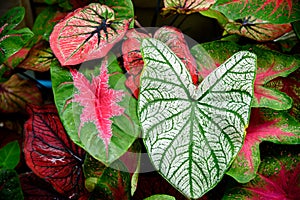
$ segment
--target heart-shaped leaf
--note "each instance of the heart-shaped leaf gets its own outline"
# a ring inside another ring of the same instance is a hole
[[[291,32],[292,28],[291,24],[274,24],[258,19],[256,19],[250,16],[248,16],[240,20],[237,21],[239,22],[230,22],[225,25],[224,28],[229,34],[237,34],[257,41],[262,42],[271,41],[277,38],[278,38],[286,33]]]
[[[272,154],[267,156],[263,159],[258,172],[257,176],[250,182],[245,184],[241,184],[235,185],[227,190],[223,198],[223,199],[227,200],[236,199],[241,199],[243,200],[250,199],[298,199],[300,196],[300,187],[299,183],[300,177],[300,159],[299,145],[295,146],[291,146],[289,149],[291,150],[282,150],[282,148],[274,146],[279,150],[272,150]]]
[[[114,45],[116,43],[122,39],[128,29],[129,23],[128,19],[116,20],[114,11],[106,5],[102,5],[98,3],[93,3],[83,8],[80,8],[69,14],[53,28],[50,38],[50,46],[55,55],[63,66],[68,65],[75,65],[86,61],[103,57],[107,54]]]
[[[127,151],[137,137],[140,132],[138,125],[136,110],[136,100],[128,93],[124,83],[126,78],[114,55],[101,59],[86,63],[82,66],[79,71],[74,69],[69,70],[61,68],[54,63],[51,67],[51,73],[54,92],[56,103],[60,116],[68,134],[74,142],[84,148],[91,155],[105,164],[108,165],[117,159]]]
[[[69,198],[77,198],[84,194],[85,192],[82,168],[83,161],[85,153],[81,148],[72,142],[66,133],[63,126],[60,121],[57,111],[54,105],[50,104],[45,106],[35,106],[31,105],[27,110],[30,115],[30,117],[24,126],[25,135],[24,148],[25,159],[28,166],[34,173],[48,182],[54,187],[56,191]]]
[[[300,60],[296,57],[283,54],[261,47],[250,45],[240,46],[235,43],[231,42],[223,41],[216,41],[194,46],[191,52],[195,57],[197,61],[199,68],[199,76],[205,77],[213,70],[237,51],[246,50],[254,52],[258,56],[257,65],[258,66],[256,79],[255,80],[254,93],[255,97],[252,104],[253,107],[266,107],[271,108],[277,110],[285,110],[291,108],[292,104],[292,99],[288,95],[273,88],[269,88],[266,84],[270,81],[278,77],[285,77],[295,70],[300,67]],[[211,56],[215,63],[215,65],[208,65],[206,59],[203,59],[201,54],[199,53],[203,48],[207,50],[208,54]]]
[[[20,148],[18,142],[19,141],[14,141],[7,144],[3,147],[0,150],[0,168],[5,169],[13,169],[18,165],[20,158]]]
[[[257,18],[268,21],[272,23],[282,24],[292,22],[300,19],[300,5],[298,0],[263,0],[265,1],[257,0],[218,0],[213,6],[213,8],[225,14],[229,18],[234,20],[243,18],[243,17],[251,15]]]
[[[163,13],[164,15],[170,13],[189,14],[196,12],[207,10],[209,9],[211,5],[212,5],[217,1],[215,0],[205,0],[207,1],[199,0],[164,0],[164,4]]]
[[[42,102],[42,97],[41,93],[37,87],[34,83],[28,80],[24,80],[19,77],[20,76],[14,75],[6,82],[0,84],[0,112],[4,113],[23,112],[24,112],[26,104],[28,103],[40,105]]]
[[[221,179],[242,146],[250,112],[250,106],[253,95],[253,86],[256,70],[256,56],[249,52],[240,52],[234,55],[208,76],[198,87],[193,84],[190,74],[182,62],[167,46],[155,39],[144,39],[141,48],[145,66],[141,79],[141,88],[138,111],[144,135],[144,142],[150,157],[154,165],[169,182],[189,198],[198,198],[214,187]]]
[[[18,175],[15,170],[11,169],[1,169],[0,167],[0,191],[1,199],[23,199],[23,196],[20,183],[18,176]]]
[[[235,178],[239,182],[244,183],[248,182],[255,177],[260,163],[260,152],[259,145],[264,141],[268,141],[281,144],[298,144],[300,140],[300,131],[299,129],[300,123],[298,122],[292,117],[287,113],[283,111],[280,112],[269,109],[264,109],[253,109],[251,113],[251,117],[245,140],[242,148],[238,154],[231,167],[227,174]]]

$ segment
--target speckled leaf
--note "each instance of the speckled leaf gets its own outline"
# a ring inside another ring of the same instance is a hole
[[[56,105],[65,128],[68,134],[74,142],[85,149],[91,155],[105,164],[108,165],[125,153],[132,144],[140,132],[136,114],[136,100],[128,93],[124,83],[126,78],[118,64],[115,56],[111,56],[83,64],[79,70],[74,69],[70,70],[61,68],[55,61],[51,66],[51,79],[53,84],[54,96]]]
[[[18,68],[22,68],[27,70],[31,70],[40,72],[44,72],[49,70],[51,65],[51,63],[54,59],[55,58],[53,52],[52,52],[48,42],[47,42],[43,40],[41,41],[32,47],[26,59],[21,62],[18,66]]]
[[[23,199],[23,196],[20,183],[18,176],[18,175],[15,170],[11,169],[1,169],[0,167],[0,193],[1,199]]]
[[[271,41],[279,37],[292,30],[292,28],[291,24],[274,24],[258,19],[253,18],[253,17],[248,16],[244,18],[243,19],[236,22],[230,22],[225,25],[224,28],[229,34],[237,34],[257,41],[262,42]]]
[[[246,126],[247,128],[250,112],[250,106],[253,95],[253,86],[256,70],[256,56],[249,52],[243,51],[234,55],[208,76],[199,86],[195,86],[192,82],[191,76],[181,60],[163,43],[154,39],[144,39],[141,48],[145,66],[141,76],[141,87],[138,110],[140,121],[144,135],[144,142],[150,158],[158,171],[177,189],[190,198],[199,198],[216,185],[221,179],[242,146]]]
[[[118,160],[117,160],[108,167],[103,164],[90,156],[87,156],[84,163],[85,185],[89,192],[92,192],[91,197],[99,198],[109,200],[117,200],[115,199],[130,200],[130,175],[128,172],[128,170],[124,164]]]
[[[260,166],[256,177],[250,183],[236,185],[228,189],[225,194],[223,198],[225,200],[237,199],[246,200],[250,199],[254,200],[265,199],[298,199],[300,196],[300,159],[299,146],[292,146],[293,151],[289,152],[289,151],[273,151],[273,155],[269,155],[264,158]]]
[[[5,15],[0,18],[0,64],[1,64],[5,61],[12,55],[18,51],[25,45],[27,41],[33,37],[33,33],[27,28],[25,28],[17,30],[12,30],[23,20],[25,13],[25,9],[22,7],[15,7],[7,12]]]
[[[262,0],[264,1],[258,0],[218,0],[213,6],[213,8],[225,14],[229,18],[234,20],[243,18],[250,15],[260,19],[270,21],[268,22],[280,24],[292,22],[300,19],[300,4],[299,0]]]
[[[249,126],[247,129],[246,137],[243,146],[241,150],[238,154],[231,167],[227,174],[235,178],[239,182],[244,183],[248,182],[255,177],[260,163],[260,151],[259,146],[263,141],[267,141],[276,143],[281,144],[296,144],[300,143],[300,123],[292,117],[286,112],[282,111],[276,111],[269,109],[262,109],[252,109]]]
[[[0,150],[0,168],[5,169],[14,169],[18,164],[20,160],[20,147],[18,143],[18,141],[14,141],[7,144],[3,147]]]
[[[106,5],[102,5],[98,3],[93,3],[83,8],[80,8],[69,14],[53,28],[50,38],[50,46],[55,55],[63,66],[68,65],[75,65],[86,61],[103,57],[107,54],[114,45],[116,43],[122,39],[128,29],[129,23],[128,19],[116,20],[114,11]]]
[[[296,57],[283,54],[261,47],[250,45],[240,46],[235,43],[231,42],[217,41],[195,46],[191,52],[196,57],[197,63],[200,67],[199,72],[199,76],[206,77],[212,70],[218,66],[236,52],[242,50],[247,50],[251,51],[256,54],[258,58],[257,63],[257,75],[255,80],[254,93],[255,97],[252,104],[253,107],[268,107],[277,110],[285,110],[291,108],[292,104],[292,99],[288,95],[273,88],[270,88],[265,85],[270,81],[278,77],[285,77],[295,70],[300,67],[300,60]],[[215,66],[211,65],[206,65],[205,60],[203,60],[201,55],[198,51],[198,47],[202,52],[202,48],[206,49],[209,54],[215,62]]]
[[[27,103],[35,104],[39,105],[43,102],[41,93],[37,87],[36,84],[28,80],[24,80],[22,79],[17,75],[13,75],[9,80],[5,82],[0,84],[0,112],[5,113],[23,112],[25,111],[25,107]]]

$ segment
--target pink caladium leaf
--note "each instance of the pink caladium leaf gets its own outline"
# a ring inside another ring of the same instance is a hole
[[[42,95],[39,89],[34,82],[20,78],[19,76],[15,74],[15,75],[11,76],[9,80],[3,83],[0,83],[0,112],[3,113],[7,113],[24,112],[25,108],[28,103],[39,105],[43,103]]]
[[[140,50],[140,46],[142,39],[147,38],[151,36],[137,31],[133,29],[128,31],[126,35],[127,39],[123,42],[122,48],[124,67],[128,73],[128,77],[126,81],[126,86],[130,89],[136,99],[139,94],[140,80],[140,74],[143,68],[144,64]],[[193,83],[196,85],[198,84],[198,73],[195,59],[191,54],[189,50],[188,46],[185,40],[184,36],[180,30],[176,28],[168,26],[164,26],[156,30],[153,36],[153,38],[157,39],[165,43],[181,60],[185,65],[191,74]]]
[[[299,146],[283,146],[286,148],[281,147],[277,145],[272,147],[279,150],[274,150],[270,148],[266,150],[273,152],[263,158],[256,177],[251,181],[245,184],[236,184],[231,187],[227,189],[223,198],[221,198],[227,200],[236,199],[240,199],[244,200],[249,199],[257,200],[262,199],[272,199],[276,200],[287,199],[299,199],[300,195],[300,162],[299,158],[300,158]]]
[[[246,50],[251,51],[256,54],[258,58],[257,63],[258,68],[256,78],[254,84],[254,93],[255,97],[252,104],[253,107],[266,107],[271,108],[277,110],[284,110],[292,108],[292,99],[285,93],[278,90],[274,88],[267,87],[267,83],[274,79],[278,77],[285,77],[299,68],[300,64],[300,60],[296,57],[283,54],[260,47],[252,45],[239,46],[236,43],[223,41],[217,41],[213,42],[207,43],[193,47],[192,52],[196,59],[199,67],[199,76],[204,78],[214,69],[236,52],[242,50]],[[201,54],[199,53],[203,48],[207,50],[208,53],[214,61],[215,65],[209,64],[208,66],[206,59],[203,59]]]
[[[85,194],[86,192],[84,185],[84,179],[82,169],[83,160],[85,155],[85,151],[71,141],[66,133],[60,120],[55,106],[51,104],[50,105],[38,106],[30,105],[27,110],[30,115],[30,117],[24,126],[25,137],[24,142],[24,153],[26,162],[29,168],[38,176],[52,185],[55,190],[64,196],[72,199],[77,198]]]
[[[105,145],[107,155],[108,153],[108,148],[112,135],[112,122],[110,118],[124,114],[124,108],[116,104],[121,101],[124,94],[122,91],[112,90],[114,89],[109,88],[108,81],[109,76],[107,66],[107,61],[101,65],[101,71],[99,76],[93,77],[90,83],[83,74],[74,69],[70,70],[73,78],[74,84],[78,91],[78,93],[74,95],[73,102],[78,102],[83,108],[82,112],[80,116],[80,123],[78,133],[80,136],[81,129],[85,123],[89,122],[93,122],[95,124],[98,131],[98,136],[103,142]]]
[[[288,23],[289,24],[274,24],[249,16],[248,16],[236,22],[230,22],[225,25],[224,29],[230,34],[237,34],[257,41],[262,42],[271,41],[277,38],[278,38],[288,32],[292,31],[292,25]]]
[[[122,20],[116,20],[114,11],[106,5],[102,5],[98,3],[93,3],[83,8],[80,8],[69,14],[60,22],[55,26],[50,36],[50,46],[55,55],[63,66],[68,65],[75,65],[86,61],[103,57],[107,54],[114,45],[116,43],[122,39],[128,28],[129,24],[129,20],[126,19]]]
[[[249,126],[246,131],[246,137],[242,148],[238,154],[231,167],[227,174],[235,178],[239,182],[244,183],[248,182],[255,177],[260,163],[260,151],[259,146],[263,141],[267,141],[282,144],[295,144],[299,143],[300,137],[300,131],[299,129],[300,123],[291,116],[285,111],[276,111],[269,109],[259,108],[254,108],[251,113],[250,122]]]
[[[208,10],[212,4],[213,5],[216,1],[217,0],[205,0],[207,1],[199,0],[164,0],[164,3],[163,14],[174,13],[185,14],[189,14],[201,11]]]

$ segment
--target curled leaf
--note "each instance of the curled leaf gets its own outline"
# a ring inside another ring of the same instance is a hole
[[[69,14],[53,28],[50,38],[50,46],[55,55],[63,66],[68,65],[75,65],[90,60],[103,57],[109,52],[113,45],[122,39],[128,28],[130,22],[126,19],[116,21],[114,11],[106,5],[102,5],[98,3],[93,3],[83,8],[80,8]]]

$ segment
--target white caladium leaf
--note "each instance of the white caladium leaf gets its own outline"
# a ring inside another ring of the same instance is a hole
[[[238,52],[204,79],[199,86],[194,85],[187,69],[181,61],[166,45],[155,39],[144,39],[141,46],[145,67],[142,73],[138,112],[144,135],[144,142],[151,160],[161,175],[175,187],[189,198],[198,198],[214,187],[219,182],[241,148],[245,135],[245,130],[249,123],[250,106],[253,95],[253,84],[256,73],[256,58],[255,54],[245,51]]]

